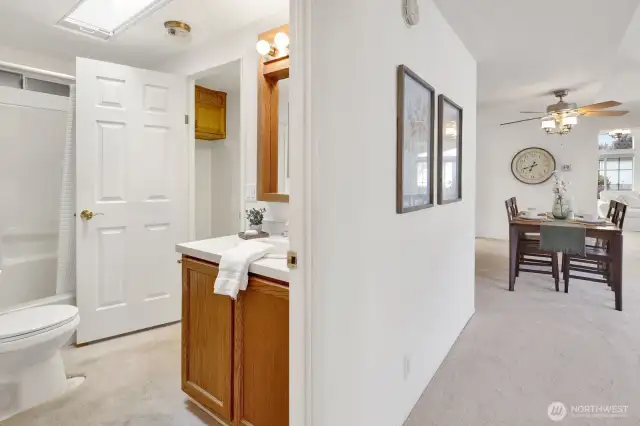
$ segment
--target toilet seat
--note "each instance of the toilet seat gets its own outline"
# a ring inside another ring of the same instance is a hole
[[[29,308],[0,315],[0,344],[7,343],[48,332],[71,322],[78,316],[78,307],[67,305],[51,305],[41,307]]]

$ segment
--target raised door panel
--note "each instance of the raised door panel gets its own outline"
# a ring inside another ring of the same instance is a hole
[[[183,262],[183,293],[182,348],[183,352],[182,365],[182,388],[188,395],[228,423],[232,420],[233,355],[233,321],[234,311],[232,298],[213,294],[213,288],[218,269],[213,265],[186,259]]]
[[[236,424],[258,426],[288,426],[289,419],[289,292],[286,287],[255,277],[250,277],[248,289],[240,294],[236,307],[236,400]]]

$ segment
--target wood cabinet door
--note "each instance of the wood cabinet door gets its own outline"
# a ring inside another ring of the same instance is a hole
[[[226,138],[226,93],[219,92],[196,86],[196,102],[195,109],[196,125],[196,137],[206,138],[207,139],[215,138],[219,139]]]
[[[287,287],[262,279],[250,276],[248,289],[240,294],[236,303],[235,320],[235,361],[236,365],[235,390],[235,414],[234,425],[271,426],[289,426],[289,291]]]
[[[214,295],[213,290],[218,268],[214,265],[183,258],[183,303],[182,326],[182,390],[199,403],[230,424],[233,417],[232,403],[233,375],[233,341],[234,311],[233,300],[226,296]]]

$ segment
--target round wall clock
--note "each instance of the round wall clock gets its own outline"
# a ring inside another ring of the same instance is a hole
[[[547,181],[553,174],[556,168],[556,161],[552,154],[542,148],[532,147],[519,151],[513,158],[511,165],[511,169],[515,178],[526,184],[540,184]]]

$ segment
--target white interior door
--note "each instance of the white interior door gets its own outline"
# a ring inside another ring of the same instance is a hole
[[[186,79],[177,76],[82,58],[78,58],[76,67],[77,93],[76,167],[77,171],[77,300],[81,318],[77,336],[79,344],[180,320],[181,308],[181,276],[174,244],[188,239],[188,152],[186,143],[187,129],[184,120],[186,109]],[[84,208],[97,215],[88,220],[80,217]]]

